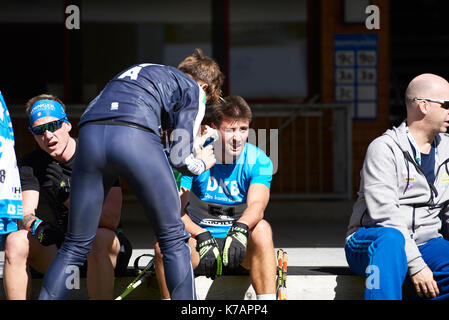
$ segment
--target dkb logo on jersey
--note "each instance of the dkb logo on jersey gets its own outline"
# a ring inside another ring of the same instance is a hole
[[[207,187],[207,191],[214,191],[218,190],[218,193],[235,196],[239,196],[239,189],[237,183],[237,181],[226,181],[222,179],[220,179],[220,184],[212,175],[209,179]],[[229,190],[228,188],[229,185]]]

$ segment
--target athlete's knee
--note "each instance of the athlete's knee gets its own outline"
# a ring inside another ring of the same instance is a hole
[[[5,258],[9,264],[19,260],[25,260],[28,258],[29,250],[29,241],[28,236],[29,232],[25,230],[18,230],[20,231],[13,232],[8,235],[6,239],[5,246]]]
[[[272,229],[270,225],[266,220],[262,219],[256,225],[253,229],[250,234],[250,240],[253,244],[254,246],[259,247],[265,248],[265,247],[274,245],[273,244],[272,235]]]
[[[60,248],[57,254],[62,256],[64,260],[70,264],[81,265],[86,259],[92,248],[92,246],[95,236],[91,239],[83,240],[85,241],[80,241],[74,240],[68,235]]]
[[[379,242],[381,242],[383,246],[390,246],[390,248],[392,248],[403,249],[405,245],[405,239],[402,233],[398,230],[394,228],[388,227],[383,227],[382,229],[382,233],[379,238]]]
[[[158,236],[158,245],[162,254],[168,250],[178,250],[176,249],[182,250],[188,241],[190,237],[189,233],[183,229],[176,229],[176,231],[173,227],[173,231],[172,233],[168,232],[167,234],[162,236]]]
[[[95,239],[92,244],[92,247],[90,251],[89,256],[101,257],[110,256],[115,256],[115,257],[119,254],[120,248],[120,244],[115,232],[109,229],[105,228],[98,228]]]

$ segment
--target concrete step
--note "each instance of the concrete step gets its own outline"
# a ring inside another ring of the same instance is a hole
[[[362,300],[364,295],[364,279],[352,273],[347,265],[343,248],[283,248],[289,255],[287,275],[287,300]],[[240,276],[227,275],[214,280],[208,278],[204,276],[196,276],[195,281],[198,300],[256,300],[256,295],[249,276]],[[161,298],[155,277],[150,277],[124,299],[133,300],[156,300]],[[80,282],[80,289],[71,291],[69,299],[88,299],[86,279],[82,278]],[[116,278],[115,287],[115,296],[119,296],[130,282],[134,279],[134,275]],[[136,258],[145,253],[154,254],[154,249],[134,249],[130,260],[129,267],[131,269]],[[42,282],[41,278],[33,279],[32,299],[37,299]],[[409,284],[404,284],[404,296],[409,297],[413,295],[413,290]],[[0,252],[0,275],[3,279],[3,270],[4,252]],[[139,262],[139,267],[144,267],[148,262],[150,258],[142,257]],[[4,291],[0,290],[0,299],[5,299]]]
[[[281,248],[288,252],[287,291],[287,299],[292,300],[362,300],[364,296],[365,284],[365,279],[353,273],[348,267],[345,256],[344,248]],[[195,280],[197,296],[199,300],[256,300],[256,295],[249,276],[232,276],[228,275],[212,280],[204,276],[198,276]],[[406,282],[403,291],[405,298],[414,297],[414,289]],[[158,295],[153,292],[157,290],[157,283],[149,280],[146,289],[153,296]],[[145,252],[154,252],[151,250],[134,250],[131,261]],[[144,265],[149,261],[142,258],[140,265]]]

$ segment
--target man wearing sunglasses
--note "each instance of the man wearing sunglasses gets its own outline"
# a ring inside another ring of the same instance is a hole
[[[65,108],[61,100],[51,95],[40,95],[29,100],[26,109],[29,116],[29,130],[40,148],[24,156],[20,164],[20,176],[22,188],[24,215],[20,230],[9,235],[6,240],[5,253],[4,280],[7,299],[29,299],[31,280],[30,266],[34,271],[44,274],[55,257],[64,237],[67,227],[71,187],[71,175],[78,148],[78,140],[70,136],[71,125],[65,113]],[[121,245],[128,245],[125,235],[114,232],[119,224],[122,194],[119,180],[117,180],[105,200],[92,250],[88,258],[87,271],[88,292],[91,299],[112,299],[114,284],[114,266],[122,263],[117,259],[124,259],[128,263],[123,254],[119,255]],[[40,196],[47,201],[54,216],[54,222],[50,222],[37,212]]]
[[[369,145],[361,172],[359,196],[354,206],[347,233],[345,249],[347,261],[353,271],[367,278],[366,282],[365,299],[402,299],[402,285],[406,277],[409,277],[419,297],[433,299],[449,299],[449,243],[446,239],[449,229],[449,138],[448,134],[449,120],[449,83],[441,77],[431,74],[423,74],[414,78],[406,88],[405,99],[407,117],[401,125],[388,130]]]

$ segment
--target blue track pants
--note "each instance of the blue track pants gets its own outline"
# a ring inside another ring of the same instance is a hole
[[[402,285],[407,275],[408,269],[404,246],[405,242],[403,235],[397,230],[393,228],[383,227],[378,227],[374,228],[361,228],[349,239],[345,246],[346,259],[351,269],[356,273],[367,278],[365,292],[365,299],[370,300],[398,300],[402,299]],[[449,299],[449,241],[439,236],[418,247],[423,258],[428,267],[433,271],[434,278],[437,283],[440,293],[435,299]]]
[[[70,283],[74,268],[83,264],[91,248],[97,229],[104,199],[114,180],[119,176],[124,178],[147,214],[162,251],[167,283],[172,299],[195,299],[194,277],[190,256],[190,251],[187,241],[191,235],[185,230],[180,214],[180,201],[174,177],[159,137],[150,132],[122,125],[87,124],[80,129],[79,148],[73,171],[68,232],[58,254],[45,275],[39,299],[65,299],[71,288]]]
[[[347,242],[345,246],[346,259],[351,269],[356,273],[367,278],[366,284],[365,295],[365,300],[398,300],[402,299],[402,285],[407,273],[408,266],[404,247],[405,241],[401,232],[393,228],[378,227],[376,228],[362,228],[355,232]]]

